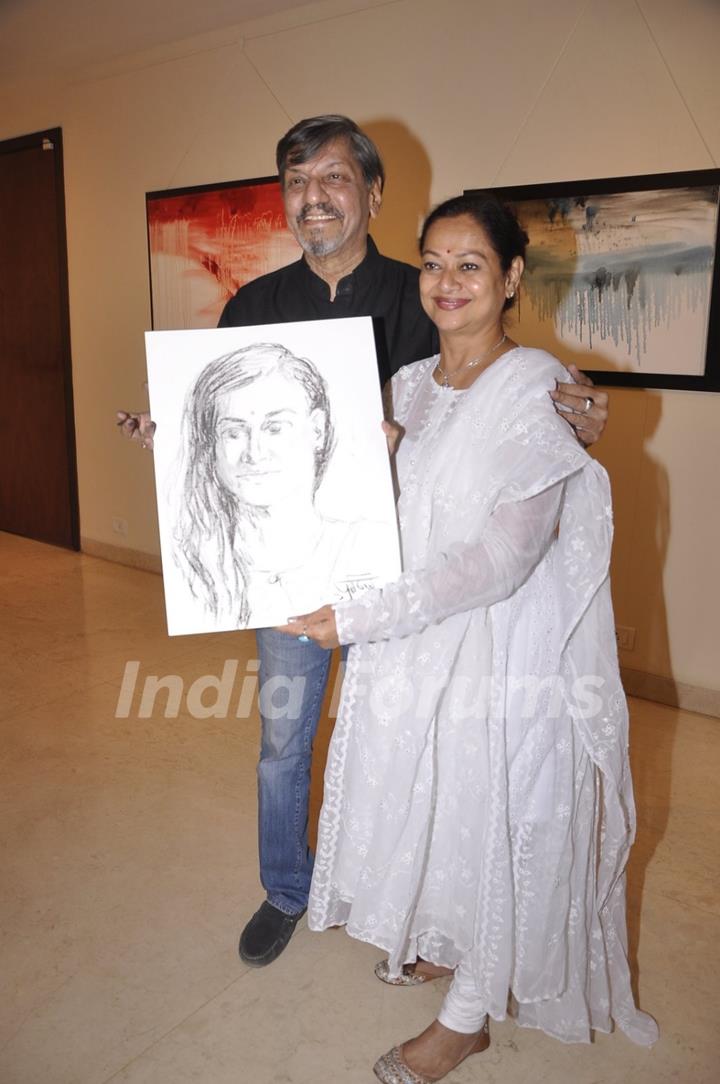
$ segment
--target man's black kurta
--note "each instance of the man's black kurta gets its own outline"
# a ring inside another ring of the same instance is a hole
[[[381,255],[369,236],[367,252],[362,262],[338,283],[335,300],[331,302],[329,285],[310,269],[304,258],[252,281],[239,289],[226,305],[219,322],[220,327],[245,326],[306,320],[366,316],[373,317],[380,376],[382,384],[403,365],[432,355],[438,351],[436,330],[420,306],[417,268]]]

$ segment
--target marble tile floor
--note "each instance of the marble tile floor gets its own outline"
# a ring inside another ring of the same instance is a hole
[[[267,970],[247,969],[235,953],[239,928],[262,899],[256,871],[255,765],[258,741],[256,717],[235,718],[254,645],[252,634],[166,638],[159,577],[7,535],[0,535],[1,884],[0,1083],[5,1084],[347,1084],[371,1084],[373,1058],[430,1021],[443,994],[440,984],[409,990],[385,988],[371,974],[380,952],[337,931],[315,936],[302,922],[287,952]],[[620,1034],[600,1037],[589,1047],[566,1046],[508,1022],[494,1025],[491,1051],[462,1065],[448,1084],[708,1084],[720,1080],[719,951],[720,721],[637,700],[632,702],[632,750],[640,826],[628,882],[631,943],[642,1005],[659,1019],[662,1040],[650,1051],[635,1047]],[[224,718],[197,718],[186,698],[195,679],[220,674],[226,658],[239,660],[232,701]],[[185,692],[177,712],[165,716],[163,696],[141,711],[141,689],[147,677],[175,674]],[[120,718],[116,717],[125,664],[139,662],[135,693]],[[314,814],[320,802],[321,768],[330,728],[326,720],[318,742],[313,792]]]

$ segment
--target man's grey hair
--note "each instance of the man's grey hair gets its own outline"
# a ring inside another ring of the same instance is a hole
[[[276,153],[277,168],[282,186],[287,167],[301,165],[315,156],[327,144],[337,139],[346,139],[369,187],[378,179],[382,190],[385,178],[384,168],[378,149],[370,138],[350,118],[340,115],[322,115],[304,119],[295,124],[278,142]]]

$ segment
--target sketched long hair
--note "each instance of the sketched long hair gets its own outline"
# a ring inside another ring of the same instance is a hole
[[[332,452],[334,436],[326,381],[309,360],[295,356],[281,344],[256,343],[215,359],[204,368],[186,396],[182,422],[183,465],[181,472],[180,505],[175,527],[176,558],[193,593],[215,617],[231,617],[242,628],[250,617],[247,596],[248,570],[245,546],[247,528],[268,514],[266,510],[245,504],[226,488],[218,473],[216,459],[217,430],[221,397],[274,373],[278,373],[301,386],[307,398],[309,413],[317,410],[321,418],[321,432],[315,451],[314,494],[322,481]]]

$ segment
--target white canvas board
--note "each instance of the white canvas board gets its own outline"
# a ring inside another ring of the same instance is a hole
[[[234,328],[147,332],[146,343],[151,415],[157,426],[154,444],[155,473],[168,632],[173,635],[275,626],[324,604],[336,602],[395,579],[401,570],[395,503],[386,439],[381,427],[383,413],[371,318],[364,317]]]

